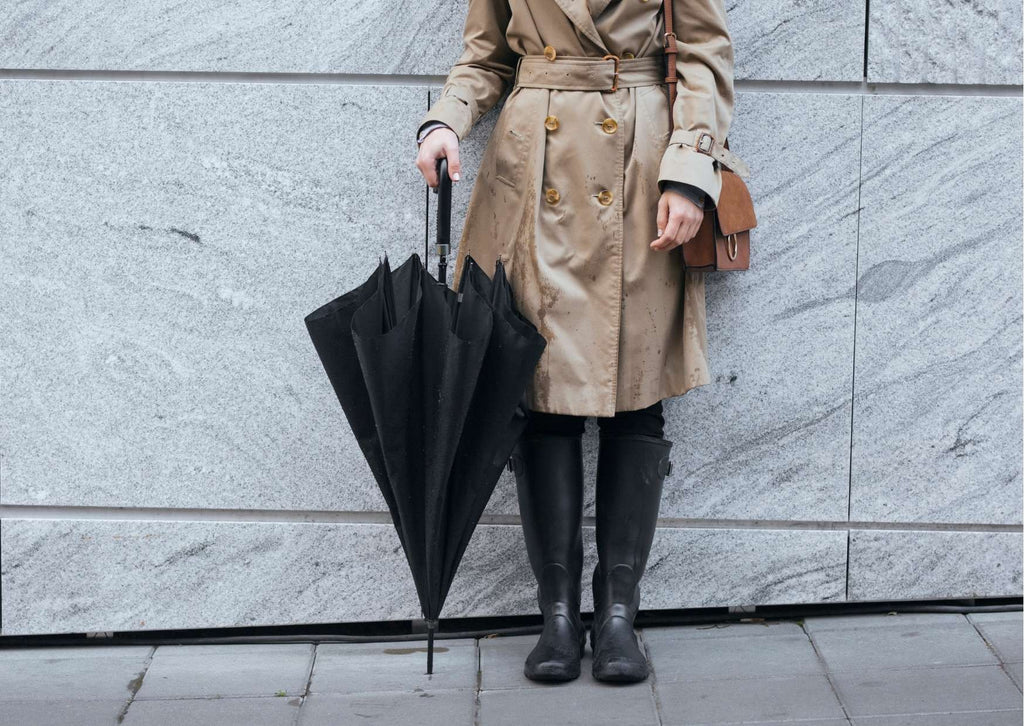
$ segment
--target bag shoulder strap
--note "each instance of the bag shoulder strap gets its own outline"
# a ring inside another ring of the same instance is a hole
[[[676,39],[673,23],[673,0],[663,0],[663,11],[665,32],[664,39],[664,52],[666,63],[666,69],[665,82],[668,86],[669,96],[669,129],[674,128],[674,108],[677,89],[676,58],[677,54]],[[722,143],[724,148],[729,149],[727,137]]]

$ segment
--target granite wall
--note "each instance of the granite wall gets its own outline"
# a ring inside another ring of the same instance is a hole
[[[405,619],[421,615],[397,536],[305,331],[303,315],[364,279],[385,250],[396,261],[424,248],[432,198],[414,166],[414,129],[460,51],[465,2],[231,2],[218,7],[161,0],[33,1],[0,13],[0,537],[3,634],[42,633]],[[739,94],[730,146],[748,162],[759,220],[749,273],[708,275],[712,383],[666,403],[674,463],[645,583],[643,608],[665,608],[1021,595],[1022,84],[1020,3],[848,2],[729,2]],[[517,519],[514,481],[506,470],[472,542],[443,613],[446,617],[534,613],[534,590]],[[466,176],[456,189],[455,209],[464,208],[497,108],[486,115],[463,146]],[[593,567],[593,484],[596,425],[587,429],[587,568]]]

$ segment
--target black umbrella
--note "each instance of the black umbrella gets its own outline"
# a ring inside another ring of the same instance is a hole
[[[437,232],[438,280],[431,276],[415,253],[392,272],[387,255],[364,283],[307,315],[304,323],[355,436],[386,501],[408,561],[428,628],[428,673],[432,673],[434,635],[441,610],[466,547],[526,421],[525,391],[547,342],[532,323],[517,311],[501,259],[496,260],[493,279],[488,277],[470,255],[466,255],[456,293],[447,286],[445,269],[450,240],[451,187],[445,158],[437,168],[440,179]]]

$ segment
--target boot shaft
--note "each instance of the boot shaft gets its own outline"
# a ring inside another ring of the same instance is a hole
[[[578,618],[583,560],[582,532],[583,492],[582,442],[580,437],[549,434],[523,435],[512,451],[510,466],[515,475],[520,513],[525,543],[532,570],[538,584],[538,604],[542,611],[572,609]]]
[[[645,571],[656,528],[664,480],[671,470],[670,450],[673,443],[663,438],[638,434],[601,436],[596,487],[596,530],[598,561],[593,573],[592,583],[595,609],[595,626],[612,615],[620,615],[632,621],[639,609],[641,580]]]

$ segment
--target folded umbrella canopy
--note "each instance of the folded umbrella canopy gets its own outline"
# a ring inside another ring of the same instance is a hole
[[[304,322],[353,432],[386,501],[411,570],[428,630],[428,674],[433,668],[433,638],[440,613],[466,547],[526,421],[525,391],[547,342],[532,323],[517,311],[501,259],[496,261],[493,279],[488,277],[470,255],[466,256],[456,293],[446,285],[445,264],[450,241],[451,189],[446,160],[441,158],[438,221],[438,280],[431,276],[415,253],[392,272],[387,255],[364,283],[307,315]]]

